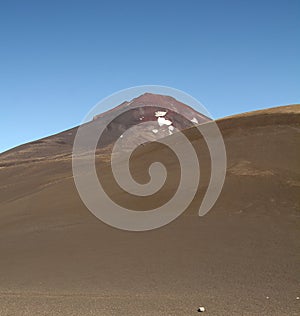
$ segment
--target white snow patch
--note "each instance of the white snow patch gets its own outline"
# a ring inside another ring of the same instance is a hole
[[[172,124],[172,122],[170,120],[166,119],[163,117],[158,117],[157,121],[158,121],[159,126],[167,125],[168,126]]]
[[[194,117],[191,121],[194,123],[198,124],[199,123],[197,119]]]
[[[155,114],[156,117],[160,117],[165,116],[167,112],[165,111],[156,111]]]
[[[158,130],[157,129],[153,129],[152,131],[154,134],[158,133]]]
[[[144,116],[143,116],[139,118],[139,120],[143,120],[144,118]]]
[[[169,131],[174,131],[174,126],[170,125],[171,126],[168,126]]]

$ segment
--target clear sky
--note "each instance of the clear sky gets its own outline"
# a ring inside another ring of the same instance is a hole
[[[300,102],[300,0],[266,1],[197,0],[173,1],[164,0],[134,1],[93,1],[89,0],[33,1],[0,0],[0,128],[1,135],[0,152],[25,142],[55,133],[77,125],[93,105],[103,98],[119,90],[138,85],[152,84],[169,86],[185,91],[200,101],[215,118],[252,110]]]

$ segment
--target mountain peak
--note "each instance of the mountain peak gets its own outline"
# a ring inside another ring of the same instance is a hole
[[[203,123],[212,119],[198,112],[188,105],[183,103],[168,95],[155,94],[147,92],[135,98],[130,101],[125,101],[118,105],[114,108],[102,113],[95,116],[94,120],[107,116],[114,115],[121,111],[127,107],[141,106],[141,110],[143,106],[147,106],[156,107],[158,111],[164,108],[167,112],[172,111],[176,113],[180,114],[185,117],[192,122],[197,124]]]
[[[107,145],[114,142],[118,137],[122,137],[123,134],[134,126],[136,126],[135,131],[130,141],[140,143],[140,141],[154,141],[172,134],[177,131],[183,130],[198,124],[201,124],[211,120],[211,119],[193,109],[189,106],[181,102],[170,96],[150,93],[145,93],[129,101],[125,101],[112,109],[94,117],[93,121],[97,124],[108,124],[104,133],[102,145]]]

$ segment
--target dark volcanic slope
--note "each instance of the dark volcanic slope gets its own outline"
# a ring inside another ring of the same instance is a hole
[[[126,109],[128,111],[127,115],[115,120],[113,128],[107,132],[107,136],[101,146],[107,146],[114,142],[117,133],[121,134],[129,128],[142,122],[153,121],[153,125],[146,129],[141,127],[138,133],[139,137],[145,141],[153,141],[166,136],[172,134],[173,127],[182,130],[199,123],[203,123],[211,120],[211,119],[169,96],[146,93],[128,102],[125,102],[109,111],[103,113],[96,116],[93,122],[87,123],[92,126],[105,125],[114,118],[118,117],[122,110]],[[78,129],[76,127],[48,137],[19,146],[5,152],[0,155],[1,158],[0,167],[11,165],[17,163],[17,164],[30,162],[47,159],[63,159],[71,154],[74,138]],[[159,116],[156,116],[159,111],[165,111],[165,114],[158,114],[162,117],[171,122],[171,128],[163,123],[161,127],[158,122]],[[143,108],[133,109],[137,106],[144,106]],[[184,116],[176,115],[176,112]],[[169,111],[168,107],[173,109]],[[189,119],[185,121],[184,117]]]
[[[186,213],[167,226],[157,230],[141,233],[125,232],[109,227],[98,220],[84,207],[77,194],[72,178],[70,152],[75,130],[71,130],[37,142],[21,146],[0,156],[0,315],[196,315],[198,306],[206,306],[206,315],[299,315],[299,301],[295,298],[300,295],[299,277],[300,223],[299,191],[300,183],[299,145],[300,127],[300,105],[295,105],[249,113],[223,119],[217,122],[222,132],[227,149],[228,163],[227,177],[220,198],[212,210],[204,218],[197,217],[197,209],[206,184],[202,182],[197,196]],[[151,144],[142,149],[136,157],[137,174],[144,169],[149,158],[162,155],[167,158],[169,153]],[[209,170],[209,162],[204,142],[193,127],[186,131],[201,156],[205,179]],[[173,164],[171,158],[167,166],[172,172]],[[104,149],[98,159],[106,159]]]

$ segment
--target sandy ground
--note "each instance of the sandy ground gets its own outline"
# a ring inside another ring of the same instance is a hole
[[[95,218],[83,205],[74,187],[68,150],[51,146],[51,155],[42,156],[41,161],[24,162],[19,149],[0,155],[0,263],[0,315],[198,315],[197,308],[202,305],[206,308],[205,315],[299,315],[300,303],[296,298],[300,296],[300,217],[299,198],[300,178],[299,153],[300,120],[297,111],[284,112],[281,107],[277,115],[245,116],[220,121],[219,125],[224,136],[228,157],[228,172],[222,193],[214,208],[204,217],[197,217],[197,209],[205,183],[200,188],[197,196],[187,211],[172,223],[157,230],[139,233],[121,231],[110,227]],[[202,156],[204,168],[208,162],[202,143],[192,129],[189,133]],[[26,160],[38,153],[37,146],[30,156],[31,145],[25,145],[20,149],[26,152]],[[137,175],[147,161],[137,162]],[[145,203],[141,199],[136,206]],[[169,167],[171,171],[174,165],[170,162]],[[43,152],[47,149],[44,143]]]

